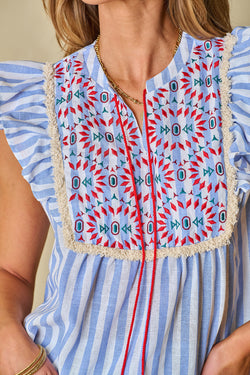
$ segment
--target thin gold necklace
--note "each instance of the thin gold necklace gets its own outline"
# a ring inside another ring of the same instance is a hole
[[[100,42],[100,35],[98,35],[94,48],[98,59],[101,66],[107,78],[114,90],[118,92],[122,97],[127,99],[131,101],[136,104],[141,105],[144,103],[138,100],[139,99],[134,98],[128,94],[123,90],[120,87],[111,77],[108,72],[102,60],[100,53],[99,40]],[[182,36],[182,31],[179,27],[178,32],[178,36],[175,47],[173,53],[173,57],[174,57],[180,44]]]

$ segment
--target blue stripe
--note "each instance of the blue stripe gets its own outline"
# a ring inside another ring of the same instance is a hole
[[[160,329],[157,333],[157,344],[155,350],[154,358],[152,367],[151,372],[153,374],[158,374],[159,370],[159,363],[160,355],[162,355],[162,345],[164,337],[164,335],[166,327],[168,307],[169,301],[168,296],[169,298],[169,273],[165,271],[169,268],[168,261],[168,259],[164,259],[163,265],[161,269],[161,279],[160,302],[160,306],[159,315],[158,319],[163,322],[159,325]]]
[[[124,344],[128,343],[127,342],[126,324],[128,321],[128,311],[129,297],[131,289],[136,280],[136,276],[140,268],[140,262],[132,262],[130,266],[129,276],[128,281],[126,288],[126,293],[124,297],[124,300],[122,304],[122,308],[120,311],[118,319],[118,328],[116,336],[114,352],[114,356],[109,370],[108,375],[113,375],[114,373],[115,367],[117,363],[117,359],[120,358]]]
[[[94,373],[99,374],[100,374],[103,368],[104,361],[105,357],[107,343],[109,338],[109,335],[113,319],[108,307],[106,314],[104,327],[102,340],[94,372]],[[114,309],[117,302],[118,297],[119,283],[116,283],[116,280],[119,280],[121,276],[121,271],[122,265],[121,261],[119,261],[115,263],[115,270],[112,282],[112,286],[110,291],[109,302],[108,306],[113,306],[113,310]]]
[[[193,259],[188,259],[186,266],[187,266],[186,272],[187,272],[187,277],[186,277],[183,291],[182,306],[182,310],[181,335],[182,339],[181,344],[181,352],[180,354],[182,359],[180,369],[180,374],[185,374],[189,366],[189,352],[193,348],[189,348],[189,344],[190,336],[191,332],[189,332],[190,326],[190,302],[191,304],[190,296],[190,292],[192,285],[192,279],[188,275],[192,275],[193,263]]]
[[[56,240],[50,263],[50,272],[47,283],[44,303],[25,320],[25,327],[32,338],[46,347],[49,357],[62,375],[75,374],[83,375],[89,373],[111,375],[120,371],[132,313],[128,309],[134,302],[130,295],[136,291],[141,262],[114,261],[110,259],[77,254],[66,248],[61,235],[61,220],[55,195],[48,121],[44,103],[45,95],[43,88],[43,64],[25,62],[23,63],[0,63],[0,77],[0,128],[4,128],[8,142],[23,168],[23,175],[31,185],[35,197],[41,201],[53,224]],[[238,185],[236,193],[243,198],[240,218],[229,246],[190,257],[158,259],[156,285],[154,292],[149,339],[146,349],[146,357],[151,368],[146,364],[147,371],[154,374],[185,375],[196,366],[195,375],[200,375],[204,361],[213,345],[228,336],[232,330],[250,319],[250,298],[246,293],[250,280],[248,273],[250,252],[250,222],[249,215],[250,201],[246,202],[250,182],[249,173],[249,142],[250,136],[249,115],[250,79],[250,29],[238,28],[234,32],[238,39],[230,63],[232,68],[228,74],[232,82],[232,97],[233,123],[231,129],[234,141],[230,151],[230,161],[237,170]],[[152,268],[152,261],[145,265],[140,296],[125,374],[140,375],[141,363],[140,357],[145,326],[145,319]],[[93,61],[85,65],[83,73],[97,79],[101,72],[96,57]],[[148,82],[147,90],[156,90],[157,80],[173,78],[167,68],[162,76]],[[183,66],[184,51],[178,50],[178,58],[170,70],[177,71]],[[185,35],[185,41],[190,49],[203,43]],[[78,54],[86,60],[93,47],[88,47]],[[134,172],[137,179],[146,177],[138,167]],[[124,218],[120,216],[120,222],[128,226],[131,220],[128,216]],[[132,239],[129,231],[121,236],[122,242]],[[98,83],[98,90],[108,89],[108,84],[103,76],[103,87]],[[111,200],[111,189],[106,189],[103,196]],[[147,205],[142,194],[139,204],[142,209]],[[129,201],[131,192],[119,195]],[[152,332],[154,321],[159,321],[157,330]],[[193,323],[197,321],[197,333],[192,331]],[[117,162],[125,161],[126,157],[118,155]],[[112,216],[107,216],[106,224],[111,225]],[[92,197],[88,207],[96,203],[96,198]],[[190,355],[193,349],[191,342],[197,349],[197,353]],[[215,167],[205,160],[204,167]],[[124,149],[124,140],[116,144]],[[136,181],[136,190],[140,193],[140,184]],[[197,281],[197,289],[193,284],[193,275]],[[71,124],[75,117],[70,113],[69,117]],[[101,110],[103,106],[98,104],[95,109]],[[196,105],[196,99],[192,98],[192,106]],[[210,91],[202,88],[204,95]],[[114,127],[118,137],[119,127]],[[126,281],[122,276],[125,272],[127,276]],[[175,155],[179,161],[181,153]],[[114,110],[114,102],[109,109]],[[127,136],[130,130],[126,126]],[[121,288],[125,293],[120,295]],[[166,341],[166,349],[162,349]],[[88,177],[93,178],[94,172]]]

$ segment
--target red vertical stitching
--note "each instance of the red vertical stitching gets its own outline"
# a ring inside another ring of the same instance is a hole
[[[132,181],[134,193],[136,201],[136,205],[139,224],[140,236],[142,248],[142,260],[140,272],[137,289],[136,297],[133,312],[132,319],[130,324],[130,328],[128,337],[126,347],[123,363],[121,374],[122,375],[124,374],[127,359],[130,341],[132,333],[138,302],[140,291],[142,276],[144,267],[145,259],[145,250],[143,238],[142,224],[141,221],[140,210],[136,189],[133,173],[132,164],[130,154],[128,148],[127,142],[123,126],[118,105],[118,100],[116,94],[115,97],[115,102],[119,120],[124,139],[125,147],[128,158],[130,170]]]
[[[149,141],[148,128],[148,124],[146,104],[146,90],[145,88],[143,97],[144,99],[144,111],[145,123],[146,135],[148,154],[148,158],[150,170],[151,188],[151,195],[153,203],[154,228],[154,249],[153,268],[152,273],[150,293],[149,300],[147,315],[146,326],[145,326],[143,346],[142,353],[142,375],[144,374],[145,358],[145,354],[147,339],[149,325],[151,310],[153,293],[155,280],[156,266],[157,244],[157,228],[156,223],[157,225],[156,216],[156,199],[154,191],[154,186],[152,168],[152,163],[150,145]]]

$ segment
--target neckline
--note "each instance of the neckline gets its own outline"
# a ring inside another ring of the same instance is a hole
[[[183,30],[181,40],[178,48],[175,54],[169,64],[160,72],[151,78],[146,82],[146,91],[151,92],[163,87],[171,81],[184,67],[188,63],[191,53],[192,49],[195,39],[185,32]],[[104,89],[112,93],[117,95],[119,98],[119,94],[113,89],[108,80],[103,70],[98,58],[94,47],[96,40],[88,46],[83,49],[83,53],[84,61],[90,77],[99,85]]]
[[[191,54],[195,44],[195,39],[187,33],[183,31],[181,40],[178,48],[170,63],[160,72],[146,82],[146,93],[152,95],[156,90],[161,88],[164,89],[172,80],[177,79],[178,74],[183,70],[190,60]],[[132,113],[134,117],[134,120],[137,126],[137,134],[140,140],[141,146],[146,150],[145,119],[143,115],[143,121],[142,130],[140,128],[133,111],[124,101],[122,97],[116,92],[110,84],[108,79],[101,66],[94,47],[96,40],[93,43],[83,49],[83,56],[89,76],[100,88],[102,90],[108,91],[113,97],[116,95],[121,103],[125,105],[127,111]]]
[[[174,79],[183,68],[188,63],[191,53],[194,42],[194,38],[190,36],[190,35],[183,31],[181,40],[178,48],[175,54],[169,64],[160,72],[146,82],[146,90],[148,93],[156,90],[163,87]]]

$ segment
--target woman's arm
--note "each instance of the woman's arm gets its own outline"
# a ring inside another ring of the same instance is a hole
[[[35,279],[37,268],[49,227],[49,221],[39,202],[34,197],[28,184],[21,175],[21,167],[9,147],[2,130],[0,132],[0,375],[12,375],[20,371],[33,361],[39,350],[29,337],[23,327],[23,321],[26,315],[31,312]],[[57,374],[48,360],[45,365],[37,374]]]
[[[222,374],[231,375],[249,375],[250,371],[250,321],[234,331],[231,335],[221,342],[214,346],[209,355],[202,372],[202,375],[224,375]]]

